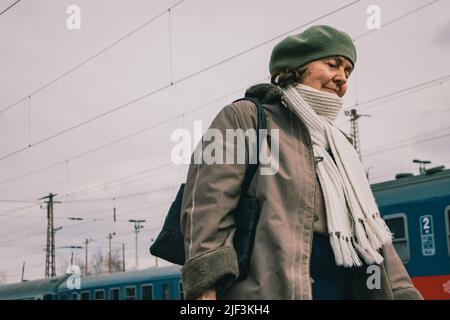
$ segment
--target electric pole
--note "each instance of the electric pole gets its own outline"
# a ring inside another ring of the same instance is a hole
[[[158,257],[155,256],[155,266],[158,267]],[[151,240],[152,244],[154,241],[153,237]]]
[[[90,241],[86,237],[85,242],[85,276],[88,276],[88,245]]]
[[[423,175],[427,173],[425,164],[431,164],[431,161],[427,160],[423,160],[415,159],[414,158],[413,163],[419,163],[420,166],[419,169],[420,174]]]
[[[131,219],[128,221],[134,223],[135,235],[135,257],[136,269],[137,271],[139,266],[138,259],[138,235],[143,226],[141,223],[145,222],[147,220],[135,220]]]
[[[357,121],[360,117],[365,116],[369,117],[371,115],[364,115],[358,114],[356,109],[352,109],[349,111],[345,111],[345,115],[351,117],[350,121],[351,123],[351,136],[353,140],[353,145],[355,149],[359,155],[360,160],[361,158],[361,151],[359,137],[359,132],[358,121]]]
[[[22,271],[21,282],[24,282],[24,276],[25,266],[25,262],[23,262]]]
[[[109,273],[112,273],[112,258],[111,247],[111,243],[113,236],[117,233],[109,233],[108,237],[109,241],[109,252],[108,267]]]
[[[65,246],[59,247],[56,249],[80,249],[84,248],[82,246],[78,246],[71,245],[69,246]],[[73,263],[74,253],[72,250],[71,254],[70,267],[72,269],[74,264]]]
[[[125,245],[126,244],[122,243],[122,271],[125,272]]]
[[[55,268],[55,232],[61,229],[62,227],[56,229],[54,228],[53,205],[55,203],[61,203],[53,201],[53,197],[57,195],[50,193],[49,195],[41,198],[39,200],[47,199],[49,200],[44,202],[47,203],[47,219],[48,223],[47,228],[47,234],[46,255],[45,278],[53,277],[56,275]]]

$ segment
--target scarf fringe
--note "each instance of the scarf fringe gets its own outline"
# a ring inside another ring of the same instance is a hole
[[[340,266],[344,265],[344,262],[341,249],[340,247],[340,243],[336,233],[331,233],[330,236],[330,244],[333,250],[334,256],[335,256],[335,260],[337,265]]]
[[[373,241],[366,232],[367,228],[364,228],[364,222],[360,222],[355,224],[356,239],[353,243],[355,247],[362,257],[363,257],[367,264],[372,264],[374,263],[379,264],[383,261],[383,257],[374,249],[371,244]]]
[[[371,248],[372,247],[376,249],[380,248],[382,245],[374,231],[369,225],[368,221],[367,220],[363,220],[362,222],[363,228],[364,226],[365,233],[371,244]]]
[[[330,233],[330,243],[335,254],[335,259],[338,266],[350,267],[355,266],[362,266],[362,263],[358,256],[358,255],[353,245],[352,237],[341,236],[337,233],[333,232],[334,233]]]
[[[365,261],[367,265],[377,264],[381,264],[384,260],[382,256],[376,251],[369,247],[366,249],[361,246],[355,241],[354,240],[353,244],[356,249],[361,256],[362,256]]]
[[[386,224],[384,220],[377,214],[376,216],[372,216],[368,219],[368,223],[377,236],[382,245],[383,244],[384,244],[392,242],[393,236]]]
[[[365,249],[360,246],[356,241],[356,239],[354,239],[353,238],[352,243],[355,249],[358,253],[363,259],[367,265],[369,265],[373,263],[373,260],[371,256],[367,253]]]
[[[354,242],[354,237],[350,237],[347,241],[348,242],[347,245],[350,251],[353,261],[356,266],[362,266],[362,263],[355,248],[353,244]]]

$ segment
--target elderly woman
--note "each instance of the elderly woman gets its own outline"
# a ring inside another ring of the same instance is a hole
[[[245,96],[259,99],[265,110],[269,132],[274,129],[279,131],[279,171],[273,175],[255,174],[247,193],[257,198],[261,215],[256,230],[254,248],[246,278],[237,280],[239,273],[237,258],[233,245],[235,226],[231,212],[237,206],[246,166],[237,164],[192,164],[189,169],[182,205],[182,231],[185,238],[186,262],[182,270],[182,277],[186,299],[421,299],[392,245],[392,235],[380,215],[359,157],[345,135],[332,124],[342,106],[342,99],[347,89],[347,81],[356,64],[356,50],[350,36],[329,26],[313,26],[302,33],[288,37],[274,47],[270,62],[271,84],[260,84],[248,89]],[[220,112],[211,124],[211,128],[222,130],[240,128],[244,130],[257,127],[257,116],[252,101],[242,100],[229,105]]]

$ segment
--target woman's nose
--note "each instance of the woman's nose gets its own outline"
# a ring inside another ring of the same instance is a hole
[[[333,79],[333,81],[337,84],[341,86],[347,82],[347,79],[344,71],[338,71],[335,75]]]

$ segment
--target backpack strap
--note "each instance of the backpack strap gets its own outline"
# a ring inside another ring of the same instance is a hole
[[[255,104],[257,115],[257,125],[256,129],[257,135],[257,164],[249,164],[247,168],[242,186],[241,193],[246,194],[253,178],[255,174],[260,163],[260,158],[259,156],[261,144],[263,140],[260,141],[260,130],[267,129],[267,125],[266,116],[264,109],[259,99],[251,97],[246,97],[233,101],[236,102],[244,100],[248,100]]]

